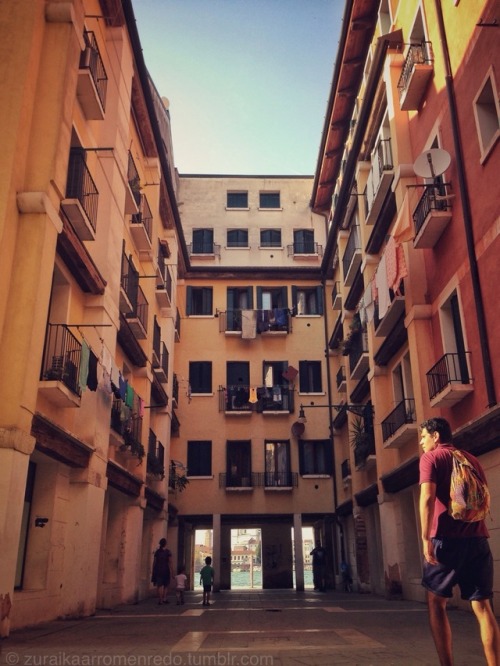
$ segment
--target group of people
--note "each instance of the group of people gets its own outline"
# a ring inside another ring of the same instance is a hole
[[[453,666],[452,636],[450,623],[446,611],[447,600],[452,597],[455,586],[459,586],[462,599],[469,601],[479,626],[487,666],[500,666],[500,632],[491,602],[493,595],[493,558],[488,542],[489,534],[484,519],[469,522],[455,518],[449,513],[451,479],[454,460],[451,427],[445,419],[437,417],[422,422],[420,444],[423,451],[419,465],[419,480],[420,488],[419,511],[424,562],[422,584],[426,590],[430,628],[441,666]],[[160,539],[160,547],[155,553],[152,579],[158,589],[159,604],[168,603],[166,598],[171,578],[171,553],[166,547],[166,539]],[[318,540],[316,546],[311,552],[313,569],[314,589],[322,591],[326,590],[327,554],[325,549]],[[200,581],[203,585],[203,605],[209,605],[214,576],[211,557],[207,557],[200,573]],[[183,567],[176,577],[177,604],[183,603],[187,578]],[[463,450],[465,457],[473,467],[481,480],[486,483],[484,470],[475,456]],[[341,568],[344,590],[352,591],[352,580],[347,563],[343,562]]]
[[[151,582],[156,586],[158,593],[158,605],[168,604],[168,594],[171,583],[174,579],[177,605],[184,605],[184,593],[187,588],[187,577],[184,566],[180,566],[178,570],[178,574],[174,576],[172,570],[172,556],[171,552],[167,547],[167,542],[165,538],[159,540],[159,547],[154,553]],[[214,577],[214,570],[211,565],[212,561],[212,557],[205,557],[205,565],[200,572],[200,581],[203,585],[203,606],[210,606],[210,598]]]

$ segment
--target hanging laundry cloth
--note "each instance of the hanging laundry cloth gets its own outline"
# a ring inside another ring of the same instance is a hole
[[[287,381],[291,383],[294,381],[298,374],[298,370],[292,366],[290,364],[285,372],[281,374]]]
[[[120,371],[119,376],[119,393],[120,399],[124,402],[125,402],[127,386],[128,384],[127,380],[125,380]]]
[[[242,339],[255,339],[257,332],[257,311],[253,310],[242,310]]]
[[[282,397],[281,388],[280,386],[274,386],[272,390],[272,396],[273,402],[280,402],[282,401]]]
[[[408,276],[408,271],[405,256],[404,248],[402,244],[397,244],[397,273],[394,284],[392,287],[395,293],[400,293],[401,280]],[[388,287],[391,287],[390,283]]]
[[[89,371],[89,367],[90,349],[88,345],[85,340],[83,340],[81,350],[78,384],[81,391],[85,391],[87,386],[87,380]]]
[[[265,379],[264,383],[266,388],[272,388],[273,386],[273,370],[272,366],[268,366],[267,371],[266,369]]]
[[[110,370],[111,382],[117,387],[121,386],[120,385],[120,371],[112,359],[111,372]]]
[[[363,298],[364,306],[366,313],[367,322],[369,323],[373,320],[374,316],[375,307],[373,295],[373,287],[372,283],[375,281],[373,277],[365,290]]]
[[[125,404],[131,409],[135,408],[134,407],[134,401],[135,393],[133,387],[127,382],[125,398]]]
[[[88,368],[87,387],[92,391],[96,391],[98,384],[97,373],[98,359],[91,349],[90,352]]]
[[[258,402],[257,391],[258,390],[254,387],[250,387],[249,394],[248,402],[253,404]]]
[[[279,308],[281,309],[274,309],[273,314],[274,312],[274,317],[276,325],[279,326],[286,326],[287,322],[286,311],[287,310]]]
[[[378,295],[379,317],[380,321],[386,314],[390,304],[390,299],[389,288],[387,282],[386,260],[384,252],[381,258],[375,277]]]
[[[385,249],[384,253],[386,260],[387,282],[389,289],[393,289],[395,284],[398,272],[397,259],[397,254],[396,243],[394,237],[390,236]]]

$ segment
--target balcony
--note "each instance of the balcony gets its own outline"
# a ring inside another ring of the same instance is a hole
[[[178,406],[179,398],[179,382],[176,374],[174,372],[173,376],[173,380],[172,395],[173,406],[176,407]]]
[[[420,249],[429,248],[433,248],[438,241],[452,217],[452,213],[450,199],[444,184],[437,185],[439,186],[430,185],[426,187],[422,196],[417,205],[413,214],[413,218],[415,230],[414,247]]]
[[[332,293],[332,309],[336,310],[340,310],[342,307],[342,298],[340,290],[340,282],[336,281],[333,288]]]
[[[104,118],[107,87],[108,80],[104,66],[98,47],[94,32],[88,31],[84,31],[85,50],[81,53],[79,68],[77,90],[77,97],[81,107],[87,120],[103,120]]]
[[[343,482],[344,488],[350,483],[352,479],[351,472],[351,468],[350,461],[349,459],[345,459],[341,464],[341,477]]]
[[[78,383],[78,378],[82,345],[65,325],[48,324],[47,328],[42,366],[40,379],[39,392],[57,407],[80,407],[81,390]]]
[[[293,257],[302,258],[306,256],[318,257],[323,256],[323,246],[313,241],[302,241],[298,242],[295,242],[292,244],[287,245],[287,257]]]
[[[264,488],[266,490],[292,490],[294,487],[298,487],[298,473],[286,472],[265,472],[256,474],[257,480],[257,485]]]
[[[258,475],[249,472],[247,475],[219,473],[219,488],[225,489],[228,491],[252,491],[258,484]]]
[[[415,403],[414,399],[403,399],[390,413],[381,423],[384,448],[399,448],[412,440],[418,439],[418,427],[416,423],[416,418]]]
[[[336,381],[337,391],[340,393],[345,393],[347,390],[346,378],[345,367],[341,366],[338,371],[336,377]]]
[[[432,407],[450,407],[458,403],[474,390],[473,382],[468,369],[469,364],[470,352],[464,352],[462,353],[446,353],[426,374],[427,378],[430,402]]]
[[[165,467],[164,465],[165,451],[164,447],[158,439],[155,433],[150,428],[148,441],[147,462],[147,473],[162,480],[165,476]]]
[[[119,304],[120,312],[124,315],[133,311],[133,304],[136,298],[136,292],[138,285],[138,275],[132,263],[131,259],[128,258],[125,253],[122,253],[121,277],[120,284],[120,299]]]
[[[132,214],[129,227],[133,241],[138,251],[143,252],[150,252],[152,244],[152,233],[153,217],[146,195],[141,194],[138,207],[140,211]]]
[[[151,400],[150,409],[162,409],[168,406],[168,396],[166,391],[156,372],[153,372],[151,383]]]
[[[134,414],[131,409],[120,398],[114,397],[112,404],[110,418],[110,426],[111,428],[110,439],[113,444],[117,445],[122,453],[128,453],[132,456],[136,457],[141,461],[145,454],[145,449],[141,442],[142,434],[142,417]]]
[[[276,385],[272,387],[253,387],[242,385],[230,385],[226,387],[219,386],[219,411],[223,412],[227,415],[241,415],[239,416],[251,415],[253,411],[264,414],[286,414],[293,413],[294,409],[294,389],[288,386],[282,385]]]
[[[409,46],[400,78],[397,85],[399,93],[400,107],[402,111],[418,110],[421,104],[423,96],[429,81],[433,74],[433,67],[432,48],[430,42],[424,42],[420,44],[413,44]]]
[[[218,244],[211,242],[193,242],[188,245],[188,250],[189,256],[204,258],[220,258],[220,252],[221,248],[220,244]]]
[[[141,200],[141,189],[140,176],[131,153],[129,151],[128,156],[127,176],[125,204],[125,214],[135,214],[139,213],[139,208]]]
[[[372,166],[368,178],[364,194],[365,206],[365,223],[368,225],[374,225],[378,218],[382,209],[387,195],[390,189],[394,175],[391,141],[390,137],[384,138],[380,135],[372,155]]]
[[[161,308],[169,308],[172,304],[172,276],[166,262],[169,255],[164,244],[160,240],[158,247],[158,254],[156,271],[158,278],[156,282],[156,298],[158,303]]]
[[[378,299],[375,303],[374,325],[376,337],[387,337],[394,329],[402,316],[404,316],[405,310],[405,297],[403,294],[397,295],[393,295],[391,292],[391,301],[383,318],[379,319]]]
[[[137,284],[137,290],[135,302],[132,303],[133,308],[131,312],[127,313],[125,317],[129,327],[137,339],[145,339],[147,335],[148,303],[141,287]]]
[[[367,333],[362,329],[352,334],[350,339],[349,356],[349,366],[351,379],[360,380],[369,369],[368,338]]]
[[[164,342],[160,342],[158,353],[154,351],[153,356],[153,371],[155,375],[160,383],[167,383],[168,379],[168,368],[169,356],[168,351]]]
[[[227,335],[241,335],[243,339],[255,339],[258,333],[263,335],[270,334],[286,335],[291,332],[292,326],[290,312],[287,308],[275,308],[271,310],[245,310],[237,309],[218,312],[219,320],[219,332],[223,332]]]
[[[96,229],[98,201],[99,194],[86,163],[86,154],[85,150],[72,148],[70,152],[65,198],[61,202],[61,207],[81,241],[87,240],[94,240]]]
[[[376,463],[375,446],[373,435],[369,433],[365,432],[365,436],[364,441],[361,441],[354,446],[354,456],[356,469],[359,470],[363,469],[368,470],[374,467]]]
[[[361,245],[359,235],[359,225],[354,225],[351,229],[345,251],[342,260],[344,280],[344,285],[350,287],[361,264],[362,259],[361,250]]]
[[[181,336],[181,319],[179,310],[177,308],[176,312],[175,325],[175,342],[180,342]]]

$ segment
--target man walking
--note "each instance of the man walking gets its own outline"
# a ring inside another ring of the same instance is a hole
[[[483,520],[468,522],[454,519],[448,512],[453,461],[450,424],[444,419],[439,417],[430,419],[422,423],[420,444],[424,452],[420,460],[420,516],[424,559],[422,585],[426,588],[431,632],[435,643],[441,666],[453,666],[452,642],[451,629],[446,610],[447,599],[452,597],[454,586],[458,584],[463,598],[469,600],[479,624],[482,643],[488,666],[500,666],[500,631],[490,603],[493,593],[493,560],[488,541],[489,533]],[[485,481],[485,476],[479,461],[468,452],[463,452],[465,456],[474,466],[481,478]]]

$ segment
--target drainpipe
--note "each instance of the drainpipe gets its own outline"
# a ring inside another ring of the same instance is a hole
[[[445,77],[454,145],[460,197],[463,210],[464,225],[474,298],[486,388],[489,408],[497,404],[495,392],[488,338],[478,267],[475,251],[471,209],[468,191],[455,95],[453,84],[452,70],[441,4],[440,0],[435,0],[435,5],[445,68]]]

